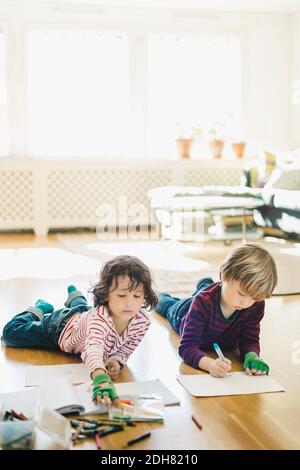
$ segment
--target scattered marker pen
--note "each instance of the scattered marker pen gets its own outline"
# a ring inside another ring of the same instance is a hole
[[[100,450],[102,449],[102,444],[100,434],[101,433],[97,432],[95,434],[95,440],[97,449]]]
[[[192,416],[191,414],[192,419],[200,430],[204,429],[203,428],[203,425],[201,421],[200,421],[198,417],[192,414]]]
[[[147,433],[141,435],[137,437],[132,439],[127,442],[127,446],[130,446],[147,438],[151,436],[151,432],[147,432]]]

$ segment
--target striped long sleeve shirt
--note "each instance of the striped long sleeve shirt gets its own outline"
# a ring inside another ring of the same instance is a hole
[[[260,328],[260,322],[264,315],[265,301],[255,302],[251,307],[234,312],[228,320],[223,314],[220,306],[221,294],[221,283],[214,283],[206,289],[197,294],[193,299],[188,312],[183,318],[180,327],[180,334],[181,338],[179,348],[179,355],[185,362],[195,368],[198,368],[200,359],[207,355],[204,350],[212,349],[214,342],[218,343],[222,349],[234,349],[238,347],[243,358],[246,353],[251,351],[256,352],[259,356],[260,348],[259,342]]]
[[[79,313],[72,316],[61,333],[58,344],[62,351],[70,353],[81,353],[82,360],[87,366],[91,374],[97,367],[106,370],[105,363],[108,358],[113,358],[119,361],[122,366],[125,365],[129,357],[141,341],[148,329],[151,321],[150,316],[145,310],[141,309],[131,320],[127,328],[122,335],[119,335],[115,327],[113,320],[105,306],[100,306],[83,313]]]

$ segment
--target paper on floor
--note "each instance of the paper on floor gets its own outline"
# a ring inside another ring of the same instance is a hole
[[[119,395],[140,395],[144,396],[151,395],[156,395],[161,397],[163,402],[165,406],[177,405],[181,403],[176,396],[158,379],[153,380],[148,380],[136,382],[131,382],[117,383],[116,386]]]
[[[52,379],[50,388],[48,382],[45,382],[39,386],[39,390],[42,403],[50,408],[58,411],[62,413],[74,413],[78,412],[81,414],[104,413],[108,411],[104,406],[95,406],[92,401],[92,382],[89,381],[77,386],[73,386],[65,377],[57,377]],[[161,397],[162,401],[165,406],[179,404],[179,401],[162,382],[157,379],[137,382],[131,382],[117,383],[116,387],[119,397],[123,398],[135,396],[151,397],[156,396]]]
[[[218,396],[235,395],[252,394],[278,392],[286,390],[271,377],[267,375],[263,376],[248,376],[243,372],[232,372],[230,375],[224,378],[215,378],[208,374],[181,375],[177,376],[177,380],[186,388],[189,393],[196,397],[203,397]]]
[[[149,398],[153,396],[160,396],[165,406],[176,405],[180,403],[180,402],[174,394],[158,379],[154,380],[148,380],[135,382],[131,382],[117,383],[115,384],[119,397],[134,396],[149,396]],[[87,400],[90,400],[91,393],[91,382],[88,382],[80,385],[74,388],[86,408]]]
[[[85,364],[81,363],[82,364],[67,364],[57,365],[35,366],[27,366],[25,376],[25,386],[35,386],[40,385],[54,378],[62,377],[65,378],[74,384],[78,384],[83,383],[90,380],[90,375],[88,369]]]

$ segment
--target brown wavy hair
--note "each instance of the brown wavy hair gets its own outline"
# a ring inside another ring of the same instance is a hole
[[[140,284],[144,285],[145,301],[144,308],[154,309],[158,301],[158,297],[152,286],[152,277],[149,269],[138,257],[123,255],[112,258],[104,264],[100,272],[100,278],[98,282],[91,287],[90,292],[93,294],[94,306],[107,305],[108,294],[115,279],[115,282],[119,276],[127,275],[130,278],[129,291],[133,290]]]

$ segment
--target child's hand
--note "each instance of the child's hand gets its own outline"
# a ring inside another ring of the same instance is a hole
[[[231,369],[231,362],[229,359],[225,358],[225,362],[219,358],[212,362],[209,368],[209,372],[213,377],[220,378],[226,377],[228,373]]]
[[[108,374],[112,380],[116,380],[118,377],[120,373],[121,368],[120,363],[115,359],[112,358],[108,359],[105,365],[107,370]]]
[[[262,359],[258,357],[256,353],[252,352],[250,352],[245,355],[244,362],[243,366],[247,375],[265,375],[269,373],[269,367]]]
[[[111,381],[111,378],[106,374],[96,375],[93,379],[93,393],[92,397],[94,404],[98,405],[102,405],[109,406],[112,401],[115,405],[117,402],[117,398],[118,398],[115,386]]]

